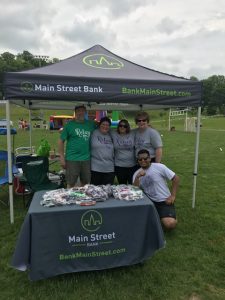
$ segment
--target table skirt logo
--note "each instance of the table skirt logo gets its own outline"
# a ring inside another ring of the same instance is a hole
[[[34,89],[33,88],[33,84],[31,82],[25,81],[26,82],[22,82],[21,85],[21,90],[24,92],[28,92],[28,93],[33,91]]]
[[[81,220],[81,224],[83,228],[87,231],[92,232],[97,231],[101,226],[103,222],[102,217],[102,216],[98,211],[94,210],[89,210],[82,215]]]
[[[92,54],[94,55],[89,55],[84,57],[82,62],[88,66],[95,68],[108,69],[120,69],[124,67],[124,65],[122,62],[115,58],[114,57],[103,54]]]

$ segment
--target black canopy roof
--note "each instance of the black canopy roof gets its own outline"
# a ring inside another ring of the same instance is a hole
[[[43,67],[21,72],[11,72],[5,73],[4,80],[4,95],[6,99],[27,99],[31,103],[40,100],[79,101],[83,102],[112,103],[149,104],[155,106],[201,106],[201,83],[167,74],[149,69],[131,62],[112,53],[100,45],[97,45],[83,52],[54,64]]]

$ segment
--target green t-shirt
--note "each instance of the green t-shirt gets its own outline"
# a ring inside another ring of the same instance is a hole
[[[92,132],[95,128],[95,124],[93,121],[89,120],[85,120],[84,122],[80,122],[75,120],[70,120],[65,126],[62,132],[60,137],[63,141],[67,141],[66,148],[66,152],[65,159],[71,161],[81,161],[90,160],[90,137]]]

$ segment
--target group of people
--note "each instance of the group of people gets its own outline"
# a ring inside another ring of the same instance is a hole
[[[141,111],[136,115],[135,120],[137,128],[131,130],[129,122],[125,119],[120,120],[116,130],[110,129],[111,121],[108,117],[103,117],[98,124],[91,120],[85,120],[86,109],[85,106],[77,106],[75,109],[75,118],[66,124],[61,133],[58,143],[58,149],[60,157],[61,166],[66,169],[66,178],[68,187],[74,187],[79,179],[81,185],[90,183],[96,185],[100,185],[113,184],[116,177],[119,184],[133,184],[141,188],[154,203],[163,224],[166,228],[171,229],[175,227],[177,222],[174,204],[179,180],[178,176],[171,170],[161,163],[162,153],[162,142],[160,134],[155,129],[151,127],[148,113]],[[166,180],[172,180],[172,187],[170,192]],[[66,150],[64,155],[64,145],[66,141]]]
[[[24,130],[29,129],[29,125],[27,121],[22,118],[23,119],[19,119],[18,124],[19,129],[23,129]]]

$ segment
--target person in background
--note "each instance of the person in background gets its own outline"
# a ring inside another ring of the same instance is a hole
[[[171,170],[163,164],[159,163],[151,163],[150,153],[145,149],[143,149],[138,152],[138,161],[141,168],[136,171],[133,176],[133,184],[141,188],[144,192],[154,204],[156,208],[162,223],[166,229],[174,229],[177,223],[174,203],[176,198],[177,189],[179,184],[179,177]],[[171,193],[167,184],[167,180],[171,180],[172,182]]]
[[[130,124],[126,119],[122,119],[118,124],[116,131],[111,131],[111,135],[113,140],[115,157],[115,174],[117,178],[119,184],[132,184],[132,178],[134,173],[136,169],[136,163],[134,145],[134,132],[130,130]]]
[[[80,184],[83,185],[90,183],[91,176],[90,167],[90,140],[91,134],[95,128],[95,123],[89,120],[85,120],[85,116],[86,110],[85,106],[81,105],[75,107],[75,118],[68,122],[64,127],[60,134],[60,138],[58,141],[58,151],[59,153],[61,166],[66,170],[66,179],[68,188],[74,187],[77,182],[78,178],[80,178]],[[64,144],[66,141],[66,153],[64,157]]]
[[[160,134],[159,135],[158,131],[149,126],[149,114],[146,112],[141,111],[136,115],[135,120],[136,123],[138,127],[135,131],[135,149],[136,157],[139,150],[144,149],[148,150],[151,156],[151,161],[153,162],[157,162],[157,163],[161,162],[162,154],[162,146],[163,146]]]
[[[54,130],[54,124],[53,120],[50,120],[49,125],[50,130]]]
[[[22,129],[25,130],[26,120],[23,120],[22,118]]]
[[[112,139],[109,133],[111,124],[111,120],[107,117],[102,117],[99,123],[99,127],[93,133],[91,137],[91,183],[95,185],[100,185],[113,184],[115,175],[114,170],[114,148],[113,144]]]
[[[21,129],[22,129],[22,125],[23,119],[19,119],[18,124],[18,128]]]

